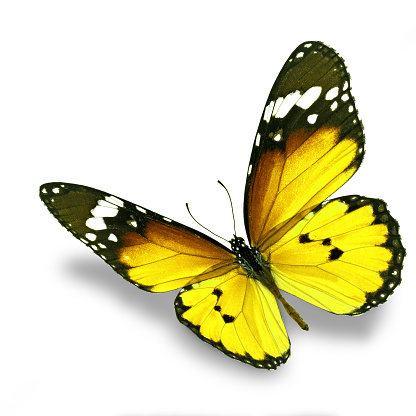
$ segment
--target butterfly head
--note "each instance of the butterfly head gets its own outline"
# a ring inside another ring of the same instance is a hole
[[[231,248],[236,257],[237,262],[244,268],[250,268],[250,269],[254,267],[254,270],[259,269],[259,257],[260,253],[255,249],[248,246],[245,241],[242,237],[237,237],[235,234],[231,240],[230,239]]]
[[[236,254],[238,254],[242,249],[247,248],[244,238],[234,235],[232,239],[228,242],[230,242],[232,251]]]

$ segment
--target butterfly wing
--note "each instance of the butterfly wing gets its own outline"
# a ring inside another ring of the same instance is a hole
[[[385,302],[389,296],[400,282],[400,276],[404,254],[398,231],[399,227],[397,221],[392,218],[383,201],[354,195],[331,200],[310,212],[277,242],[268,248],[278,287],[316,306],[333,313],[355,315],[363,313],[373,307]]]
[[[265,287],[247,276],[229,249],[207,236],[199,232],[142,207],[107,193],[85,186],[63,183],[48,183],[40,186],[40,197],[50,211],[60,223],[78,239],[89,247],[118,273],[141,289],[154,292],[163,292],[185,287],[177,297],[175,303],[178,319],[193,330],[200,338],[232,357],[258,367],[274,368],[289,357],[289,341],[275,299]]]
[[[104,192],[85,186],[63,183],[48,183],[40,186],[40,197],[54,217],[78,239],[89,247],[118,273],[141,289],[154,292],[163,292],[173,290],[206,279],[221,275],[236,267],[232,253],[229,249],[207,236],[199,232],[142,207]]]
[[[287,60],[273,87],[265,106],[252,152],[246,185],[244,211],[246,228],[252,246],[257,247],[270,262],[279,288],[328,311],[343,314],[359,314],[385,301],[400,282],[400,273],[405,252],[401,244],[397,222],[392,218],[383,201],[357,196],[344,197],[323,204],[324,200],[346,182],[358,169],[364,153],[364,134],[350,90],[350,79],[343,61],[334,50],[319,42],[306,42],[298,47]]]
[[[222,276],[201,282],[181,290],[176,299],[175,306],[178,319],[202,339],[231,357],[259,368],[274,369],[287,360],[290,354],[290,343],[275,299],[271,292],[257,280],[248,277],[240,266]]]
[[[363,157],[364,135],[350,90],[350,80],[342,59],[330,48],[319,42],[306,42],[299,46],[291,55],[284,65],[273,86],[266,103],[259,125],[250,160],[245,191],[244,214],[246,229],[251,245],[264,252],[268,245],[268,239],[272,238],[277,239],[346,182],[357,170]]]

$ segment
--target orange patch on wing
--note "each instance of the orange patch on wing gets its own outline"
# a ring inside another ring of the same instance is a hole
[[[290,155],[303,144],[306,140],[310,138],[312,133],[310,130],[305,129],[301,129],[295,131],[290,134],[287,140],[285,150],[286,156]]]
[[[149,241],[145,238],[139,234],[134,232],[131,232],[124,235],[123,240],[123,246],[127,247],[136,245],[140,245],[145,243]]]
[[[250,238],[252,242],[258,241],[261,234],[262,226],[267,213],[270,212],[274,203],[274,193],[268,191],[270,184],[277,183],[279,182],[279,178],[283,168],[285,159],[284,153],[277,149],[276,150],[265,152],[260,159],[256,171],[256,175],[253,180],[251,188],[249,192],[249,210],[248,214],[250,223]]]
[[[145,237],[149,242],[173,251],[179,253],[211,258],[226,260],[230,259],[230,254],[222,248],[212,243],[205,238],[199,236],[199,235],[186,230],[180,229],[172,225],[165,224],[158,222],[151,222],[146,226],[145,233]]]
[[[340,151],[333,153],[334,163],[339,165],[339,169],[335,169],[332,176],[326,175],[328,164],[332,160],[327,155],[344,142],[347,149],[351,140],[345,139],[339,143],[340,127],[323,127],[312,133],[309,129],[301,129],[290,134],[286,142],[284,151],[278,148],[263,153],[260,158],[252,184],[249,197],[250,241],[254,244],[260,243],[262,235],[279,224],[283,224],[299,211],[305,210],[305,206],[312,194],[318,195],[322,189],[344,169],[349,165],[355,156],[356,145],[346,150],[341,146]],[[328,195],[326,195],[316,203],[310,204],[304,215],[325,199]],[[346,152],[352,157],[346,157],[340,164],[336,158],[344,157]],[[319,181],[320,176],[324,176],[324,181]]]
[[[217,276],[235,268],[234,257],[226,250],[205,239],[185,229],[180,229],[174,225],[152,221],[147,223],[145,227],[141,229],[142,235],[135,232],[128,233],[123,237],[122,246],[118,252],[118,260],[128,268],[127,273],[129,279],[141,285],[150,291],[161,292],[173,290],[207,279]]]

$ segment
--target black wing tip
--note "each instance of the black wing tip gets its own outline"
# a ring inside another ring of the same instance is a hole
[[[59,195],[62,195],[68,192],[69,188],[67,187],[72,186],[78,186],[80,185],[75,185],[62,182],[50,182],[40,185],[39,190],[39,196],[41,200],[45,203],[46,199],[47,200],[51,197]]]
[[[313,53],[313,51],[319,51],[323,53],[332,53],[337,55],[342,63],[344,63],[343,58],[339,56],[339,55],[333,47],[324,42],[316,40],[312,41],[305,41],[300,44],[291,54],[288,60],[290,62],[301,52]]]
[[[67,183],[61,182],[47,182],[40,185],[39,189],[41,193],[42,189],[50,189],[54,187],[58,187],[62,185],[63,186],[68,185]]]
[[[54,184],[55,183],[45,183],[39,186],[39,195],[42,200],[44,199],[44,197],[48,195]]]
[[[190,308],[184,305],[180,297],[181,291],[175,299],[175,310],[177,318],[181,323],[187,327],[203,341],[211,345],[219,350],[226,355],[245,364],[251,365],[256,368],[270,370],[276,370],[280,365],[285,364],[290,356],[290,346],[280,357],[274,357],[267,354],[263,360],[256,360],[247,355],[242,355],[233,353],[227,350],[221,342],[216,342],[204,336],[200,333],[199,326],[194,325],[182,317],[182,314]],[[187,286],[181,290],[189,290],[192,286]]]

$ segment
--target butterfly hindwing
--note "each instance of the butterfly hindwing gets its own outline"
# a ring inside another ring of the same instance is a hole
[[[248,172],[245,193],[244,214],[246,229],[251,245],[257,247],[263,252],[267,250],[269,238],[279,238],[298,221],[322,202],[348,180],[359,167],[364,153],[364,140],[363,131],[350,90],[350,79],[342,59],[334,50],[319,42],[306,42],[299,46],[291,55],[283,67],[272,88],[262,115],[253,147]]]
[[[287,360],[290,354],[290,343],[275,299],[271,292],[260,282],[247,276],[243,269],[239,267],[220,277],[204,281],[182,289],[176,298],[175,306],[178,319],[202,339],[231,357],[260,368],[274,369]]]
[[[357,315],[365,312],[371,308],[385,302],[401,280],[400,275],[405,252],[401,243],[397,221],[392,218],[384,201],[353,195],[328,201],[309,213],[281,238],[269,247],[269,255],[279,288],[325,310],[339,314]]]
[[[163,292],[177,289],[195,282],[220,275],[235,267],[233,255],[229,249],[207,236],[199,232],[135,204],[101,191],[85,186],[63,183],[49,183],[40,186],[40,197],[50,211],[67,230],[89,247],[123,277],[142,289],[154,292]]]

